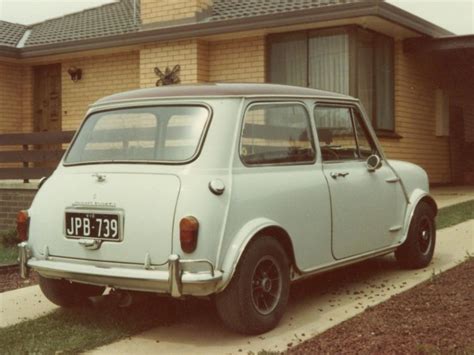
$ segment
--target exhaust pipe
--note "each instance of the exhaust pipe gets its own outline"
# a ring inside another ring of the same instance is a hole
[[[119,291],[118,294],[118,307],[123,308],[130,307],[133,303],[134,299],[133,298],[132,293],[131,293],[127,291]]]
[[[139,303],[145,300],[151,296],[147,293],[142,293],[144,292],[122,290],[112,289],[109,294],[100,297],[102,300],[98,303],[105,302],[109,303],[110,301],[117,306],[121,308],[126,308],[131,306],[134,304]]]

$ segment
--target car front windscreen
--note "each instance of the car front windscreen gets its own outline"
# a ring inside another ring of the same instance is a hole
[[[210,116],[209,110],[202,106],[157,106],[159,107],[130,108],[94,113],[87,117],[65,158],[65,165],[109,162],[144,162],[183,163],[192,160],[198,153]]]

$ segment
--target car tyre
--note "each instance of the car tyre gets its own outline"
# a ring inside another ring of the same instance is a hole
[[[435,248],[436,236],[435,213],[430,205],[425,202],[420,202],[416,208],[410,225],[408,235],[406,240],[395,252],[395,256],[400,265],[404,268],[411,269],[416,269],[426,267],[432,260]]]
[[[240,333],[254,335],[263,333],[275,328],[283,315],[288,301],[290,282],[290,268],[288,256],[280,243],[272,237],[263,236],[254,240],[245,250],[240,260],[234,275],[231,281],[224,291],[216,295],[215,300],[217,311],[224,324],[231,329]]]
[[[56,305],[67,308],[85,306],[89,304],[89,298],[102,295],[105,289],[105,287],[70,282],[61,278],[62,280],[46,278],[39,275],[39,284],[42,291],[46,298]]]

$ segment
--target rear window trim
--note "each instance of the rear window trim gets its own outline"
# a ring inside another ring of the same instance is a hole
[[[316,161],[317,161],[318,153],[315,136],[314,137],[312,117],[310,112],[305,102],[301,101],[297,99],[292,101],[291,99],[282,101],[276,100],[261,100],[250,102],[245,108],[245,110],[241,118],[241,125],[239,135],[239,141],[238,152],[239,158],[242,164],[247,168],[270,167],[315,165]],[[312,161],[296,162],[274,163],[247,164],[244,160],[242,155],[243,137],[245,122],[245,118],[248,112],[253,106],[264,105],[286,105],[290,104],[302,106],[305,111],[307,115],[308,123],[308,127],[310,135],[312,147],[314,151],[314,157]]]
[[[138,106],[109,108],[90,112],[83,120],[68,148],[63,159],[62,166],[67,167],[90,165],[117,164],[152,165],[186,165],[195,161],[200,156],[213,116],[213,110],[210,105],[203,103],[178,104],[174,103],[175,104],[142,105]],[[208,115],[200,137],[194,153],[189,159],[177,161],[141,160],[112,160],[114,161],[107,160],[87,161],[75,163],[67,163],[66,161],[71,149],[75,143],[79,134],[85,123],[91,116],[99,113],[103,113],[129,109],[151,108],[155,108],[158,107],[201,107],[207,109]]]

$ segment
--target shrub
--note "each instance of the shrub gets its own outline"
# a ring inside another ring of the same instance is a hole
[[[4,246],[5,247],[14,247],[19,243],[21,242],[18,237],[16,231],[17,230],[7,230],[9,231],[0,232],[0,244]]]

